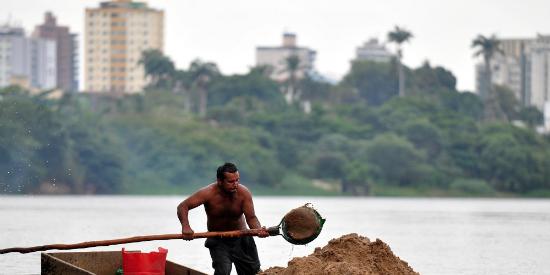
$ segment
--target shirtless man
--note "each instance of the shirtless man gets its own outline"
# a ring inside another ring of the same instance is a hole
[[[270,235],[260,223],[255,214],[251,192],[244,186],[239,184],[239,173],[237,167],[231,163],[227,163],[217,168],[217,181],[202,188],[179,204],[177,208],[177,214],[182,226],[183,239],[191,240],[194,232],[191,228],[188,219],[188,211],[203,204],[207,215],[207,225],[208,231],[227,231],[247,229],[246,224],[252,229],[264,229],[258,237],[266,237]],[[208,238],[204,245],[209,248],[212,260],[212,266],[215,270],[214,275],[231,274],[232,263],[234,263],[238,274],[257,274],[261,268],[255,243],[251,236],[235,238]]]

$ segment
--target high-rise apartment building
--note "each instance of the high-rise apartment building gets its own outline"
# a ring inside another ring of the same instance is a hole
[[[164,12],[160,10],[149,8],[146,3],[127,0],[116,0],[101,3],[99,8],[92,8],[86,9],[85,24],[85,88],[86,92],[119,93],[131,93],[140,92],[147,85],[148,81],[145,77],[144,66],[139,64],[143,51],[151,49],[163,50],[164,28]]]
[[[56,88],[56,42],[48,39],[26,37],[24,30],[19,27],[14,27],[5,25],[0,27],[0,88],[12,85],[19,85],[26,89],[35,90],[46,90]]]
[[[498,85],[505,86],[512,90],[516,98],[520,99],[523,97],[522,88],[521,64],[519,59],[508,56],[499,55],[494,56],[491,62],[492,83]],[[489,85],[485,84],[486,80],[485,64],[480,63],[476,65],[476,89],[481,97],[486,98]]]
[[[45,21],[42,25],[36,26],[33,33],[33,37],[52,40],[56,42],[56,65],[57,87],[65,92],[77,92],[79,87],[78,78],[78,46],[77,35],[70,33],[69,28],[64,26],[58,26],[55,16],[48,11],[45,15]]]
[[[538,35],[531,49],[530,58],[530,87],[529,100],[531,104],[542,110],[546,102],[550,102],[550,35]]]
[[[491,70],[492,72],[491,83],[506,86],[512,90],[518,99],[525,106],[534,106],[543,111],[546,102],[550,102],[550,36],[544,35],[539,35],[535,38],[529,39],[504,39],[500,40],[500,47],[503,51],[503,54],[496,54],[491,61]],[[489,87],[486,82],[485,71],[484,65],[480,63],[476,65],[476,89],[479,94],[484,97]]]
[[[296,41],[296,35],[292,33],[284,33],[282,46],[270,47],[257,47],[256,52],[256,66],[270,66],[272,69],[270,76],[274,80],[282,82],[289,78],[289,73],[287,69],[287,57],[296,56],[299,61],[298,67],[296,73],[296,78],[303,78],[305,75],[314,71],[314,64],[316,55],[316,51],[303,47],[298,47]]]
[[[529,60],[527,54],[534,39],[501,39],[499,46],[503,53],[496,53],[491,60],[492,83],[495,84],[505,86],[512,90],[518,99],[522,101],[528,99],[528,81],[526,81],[529,77],[528,73],[530,69],[528,65]],[[489,86],[486,82],[485,67],[483,63],[476,64],[476,90],[480,96],[485,97]],[[523,102],[526,106],[528,102]]]

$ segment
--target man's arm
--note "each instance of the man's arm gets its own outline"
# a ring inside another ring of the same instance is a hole
[[[182,226],[182,230],[183,238],[187,240],[191,239],[194,232],[190,226],[188,218],[188,212],[192,209],[204,204],[206,196],[207,191],[203,188],[192,195],[180,203],[177,208],[177,215],[180,222]]]
[[[248,224],[249,228],[254,229],[262,229],[265,231],[261,233],[260,233],[259,237],[265,237],[269,236],[269,234],[265,228],[266,227],[262,227],[255,213],[252,197],[252,195],[249,190],[245,188],[244,196],[243,209],[243,210],[247,224]]]

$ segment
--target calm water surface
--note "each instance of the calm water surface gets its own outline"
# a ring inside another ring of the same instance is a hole
[[[490,199],[445,199],[355,198],[277,197],[255,197],[256,212],[264,226],[277,225],[286,212],[310,201],[327,220],[321,236],[307,246],[291,246],[281,236],[256,240],[263,268],[277,265],[284,266],[294,257],[307,255],[313,252],[314,248],[326,245],[329,240],[350,233],[357,233],[373,240],[378,238],[389,244],[395,254],[409,263],[414,270],[426,274],[550,274],[550,200]],[[58,243],[68,243],[129,237],[140,235],[179,233],[180,227],[175,208],[184,197],[74,196],[64,197],[0,196],[0,248],[31,246]],[[169,250],[168,259],[211,274],[209,251],[203,247],[203,240],[184,241],[172,240],[129,244],[97,248],[90,248],[86,250],[119,250],[123,247],[133,250],[149,251],[161,246]],[[40,274],[40,253],[20,254],[0,254],[0,274]],[[206,231],[204,210],[200,207],[190,212],[191,225],[196,232]]]

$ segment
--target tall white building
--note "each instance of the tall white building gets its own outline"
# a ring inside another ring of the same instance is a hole
[[[287,69],[287,58],[294,56],[298,57],[299,61],[298,69],[296,73],[297,78],[302,78],[307,74],[314,72],[314,64],[316,55],[315,51],[305,47],[298,47],[296,41],[296,35],[292,33],[284,33],[282,44],[281,46],[267,47],[262,46],[256,48],[256,66],[270,66],[272,69],[270,77],[276,81],[283,82],[289,78],[289,73]]]
[[[390,52],[386,49],[385,45],[379,43],[378,39],[374,38],[371,38],[360,47],[356,48],[356,60],[364,61],[383,62],[390,62],[395,55]]]
[[[0,87],[4,87],[16,84],[28,89],[33,89],[44,90],[56,88],[56,42],[51,40],[38,38],[32,38],[26,37],[23,29],[19,27],[13,27],[5,25],[0,27]]]
[[[546,102],[550,101],[550,36],[540,35],[533,39],[502,39],[500,46],[504,53],[494,56],[490,64],[492,72],[491,83],[506,86],[512,90],[518,99],[525,106],[534,106],[542,111]],[[484,64],[480,63],[476,65],[476,90],[481,96],[485,95],[488,86],[485,82],[485,69]]]
[[[56,63],[57,87],[66,92],[76,92],[79,90],[78,77],[79,73],[78,68],[78,44],[77,35],[70,32],[68,27],[58,25],[56,17],[50,12],[46,12],[43,24],[36,26],[33,33],[33,37],[54,40],[56,43]]]
[[[505,86],[512,90],[518,99],[522,99],[522,88],[521,67],[520,60],[509,56],[504,56],[499,54],[495,56],[491,62],[492,83],[498,85]],[[482,62],[476,65],[476,89],[483,98],[488,86],[484,83],[485,79],[485,66]]]
[[[530,97],[529,99],[531,104],[542,110],[543,110],[545,103],[550,101],[550,36],[545,36],[539,35],[536,40],[531,50],[531,57],[530,61],[531,74]]]
[[[164,46],[164,11],[149,8],[146,3],[127,0],[115,0],[108,2],[102,2],[99,8],[92,8],[86,9],[85,24],[85,88],[86,92],[113,93],[131,93],[140,92],[150,82],[146,79],[143,65],[139,64],[143,51],[153,49],[162,51]]]

